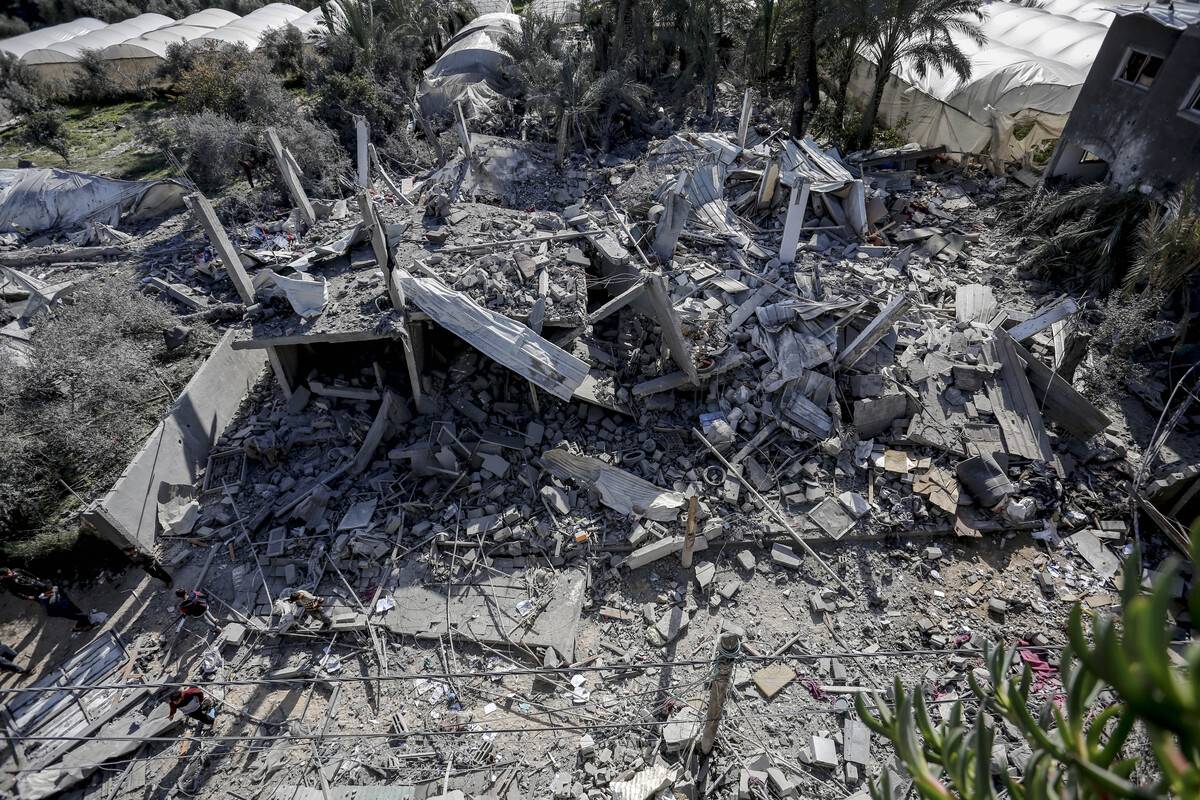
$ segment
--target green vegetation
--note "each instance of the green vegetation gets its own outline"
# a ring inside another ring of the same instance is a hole
[[[0,550],[11,556],[32,557],[73,543],[78,526],[69,523],[81,508],[80,498],[108,488],[191,374],[193,348],[186,346],[168,354],[162,333],[176,320],[167,305],[131,290],[127,277],[119,276],[83,281],[67,303],[40,320],[28,363],[17,360],[7,348],[0,354],[0,449],[6,456],[0,460]],[[194,347],[195,352],[204,352],[204,345]]]
[[[889,740],[914,781],[915,792],[924,800],[1143,800],[1171,797],[1200,797],[1200,644],[1191,643],[1174,663],[1170,655],[1170,612],[1180,564],[1174,559],[1160,569],[1148,594],[1142,592],[1141,559],[1135,554],[1125,562],[1121,617],[1096,616],[1085,629],[1083,607],[1075,605],[1068,626],[1070,645],[1061,656],[1062,697],[1050,696],[1036,711],[1032,708],[1034,676],[1028,664],[1013,678],[1013,651],[999,646],[986,655],[989,680],[983,684],[970,674],[970,688],[979,707],[970,713],[957,701],[939,725],[931,718],[921,689],[908,690],[896,679],[894,708],[877,697],[871,710],[861,696],[856,700],[859,715],[869,727]],[[992,774],[991,763],[997,716],[1021,736],[1031,752],[1023,775]],[[871,785],[874,799],[895,798],[888,777]],[[1187,604],[1193,619],[1200,615],[1200,583],[1194,583]],[[1144,735],[1150,747],[1135,754],[1128,745],[1133,735]],[[1193,563],[1200,559],[1200,531],[1192,529]]]
[[[137,131],[141,126],[162,115],[168,104],[157,99],[121,102],[104,106],[76,106],[62,110],[62,133],[69,151],[71,169],[129,179],[163,177],[168,174],[168,165],[161,152],[146,147],[137,140]],[[21,158],[40,165],[67,166],[62,154],[41,143],[31,143],[27,136],[27,124],[0,132],[0,167],[13,168]]]
[[[1162,202],[1138,191],[1121,189],[1104,183],[1091,183],[1062,192],[1042,191],[1012,229],[1026,235],[1030,244],[1029,267],[1037,274],[1083,288],[1105,293],[1119,286],[1126,295],[1143,290],[1174,292],[1200,270],[1200,215],[1195,204],[1193,186],[1168,195]]]

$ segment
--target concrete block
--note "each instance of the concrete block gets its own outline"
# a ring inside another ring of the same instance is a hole
[[[907,410],[907,398],[902,394],[891,394],[876,398],[867,398],[856,400],[853,405],[853,423],[860,437],[868,438],[888,431],[895,420],[905,415]]]
[[[777,543],[772,547],[771,554],[772,560],[776,563],[788,569],[799,569],[802,559],[789,547],[781,543]]]

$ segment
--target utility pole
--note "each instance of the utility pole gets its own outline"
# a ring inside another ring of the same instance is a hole
[[[697,498],[694,494],[690,499],[683,547],[681,555],[681,566],[685,569],[691,569],[696,536],[698,503]]]
[[[701,752],[706,755],[712,752],[719,724],[721,719],[735,661],[740,654],[740,634],[727,631],[721,634],[720,645],[715,676],[710,684],[708,701],[701,741]]]

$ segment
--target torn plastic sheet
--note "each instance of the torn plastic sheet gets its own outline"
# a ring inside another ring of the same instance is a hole
[[[116,227],[123,218],[130,223],[157,216],[183,206],[184,186],[172,180],[140,181],[118,180],[81,172],[52,168],[30,168],[26,169],[0,169],[0,232],[36,233],[58,229],[74,229],[92,220]]]
[[[256,290],[271,286],[276,287],[285,296],[296,313],[305,318],[319,316],[323,311],[328,298],[328,285],[324,276],[317,278],[298,271],[297,277],[283,276],[269,269],[260,271],[252,281]]]
[[[417,100],[421,113],[428,117],[451,113],[455,103],[463,103],[464,116],[471,117],[486,109],[508,86],[503,70],[512,61],[500,46],[500,41],[507,35],[519,36],[522,28],[520,17],[512,13],[496,12],[478,16],[455,34],[434,63],[425,71],[417,92]]]
[[[687,500],[681,493],[665,490],[626,471],[612,466],[592,457],[573,454],[563,449],[554,449],[543,454],[542,459],[547,470],[559,478],[573,480],[589,485],[599,493],[601,501],[610,508],[623,514],[641,516],[652,520],[665,522],[674,521]]]

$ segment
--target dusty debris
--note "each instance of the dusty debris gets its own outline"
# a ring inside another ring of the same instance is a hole
[[[84,516],[108,536],[135,543],[205,590],[221,624],[181,628],[79,678],[121,682],[111,719],[89,708],[63,730],[133,730],[132,752],[166,727],[148,711],[151,684],[167,675],[234,681],[226,701],[243,707],[244,761],[191,736],[181,792],[213,773],[228,778],[231,797],[273,786],[267,797],[648,797],[696,790],[695,752],[715,742],[709,796],[845,798],[887,764],[847,698],[906,675],[960,697],[984,637],[1060,614],[1076,597],[1104,607],[1129,534],[1119,485],[1134,469],[1110,416],[1076,388],[1065,327],[1085,324],[1087,300],[1015,289],[991,225],[997,199],[1026,197],[1024,187],[942,162],[918,147],[848,162],[814,143],[758,132],[745,97],[739,132],[681,132],[648,144],[643,154],[556,167],[533,144],[484,136],[474,122],[497,102],[489,86],[496,31],[511,25],[503,11],[473,39],[456,39],[420,91],[421,103],[451,106],[462,153],[423,175],[387,177],[360,123],[354,196],[333,200],[307,197],[291,154],[267,136],[295,209],[247,227],[224,226],[205,197],[190,195],[194,268],[155,275],[145,283],[197,318],[224,307],[236,322],[114,490]],[[43,797],[85,777],[77,757],[112,758],[92,745],[21,749],[30,774],[16,783],[20,798]],[[41,313],[70,294],[49,275],[59,257],[47,251],[5,261],[4,299]],[[1170,523],[1197,495],[1195,472],[1143,477],[1144,500]],[[113,797],[148,784],[159,764],[148,759],[122,777],[97,778]],[[7,707],[20,733],[41,723],[12,699]],[[140,245],[136,238],[94,257],[123,256]],[[319,620],[291,598],[320,598]],[[735,631],[739,646],[726,655],[720,640]]]

